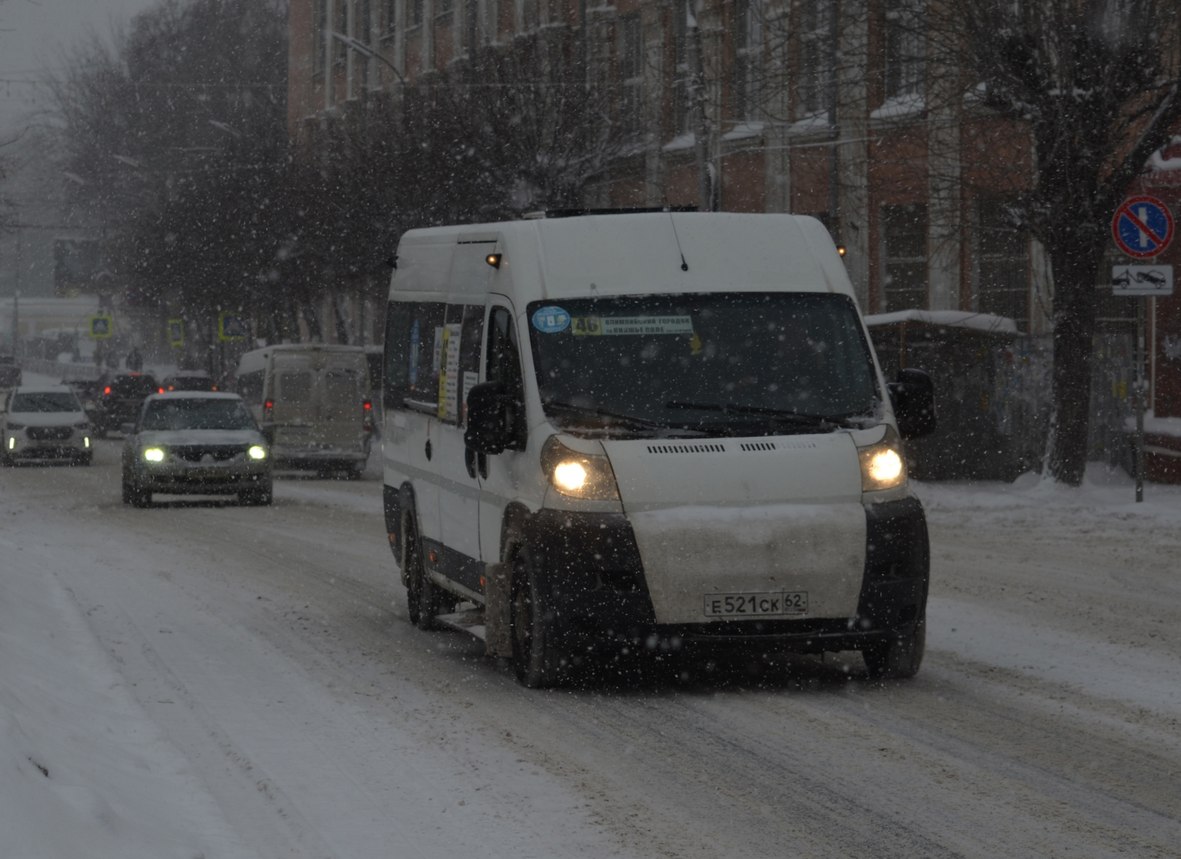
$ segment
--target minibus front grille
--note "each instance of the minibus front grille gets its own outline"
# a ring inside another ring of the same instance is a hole
[[[691,454],[714,453],[726,453],[726,445],[715,443],[704,443],[702,444],[660,444],[648,445],[648,452],[654,454]]]

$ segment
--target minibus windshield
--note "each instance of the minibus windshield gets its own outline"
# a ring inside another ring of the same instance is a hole
[[[555,424],[571,432],[641,435],[765,435],[823,431],[878,422],[879,399],[871,355],[853,302],[845,296],[813,293],[715,293],[688,295],[635,296],[536,302],[527,309],[539,391],[547,415]]]

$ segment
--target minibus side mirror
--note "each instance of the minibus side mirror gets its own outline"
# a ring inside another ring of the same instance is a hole
[[[483,454],[497,454],[509,447],[511,431],[509,417],[509,401],[501,382],[485,382],[474,386],[469,390],[467,400],[466,424],[464,438],[466,447]]]
[[[899,371],[896,381],[889,383],[888,387],[900,435],[905,439],[928,435],[935,430],[937,423],[934,394],[934,387],[930,377],[925,371],[913,368],[904,368]]]

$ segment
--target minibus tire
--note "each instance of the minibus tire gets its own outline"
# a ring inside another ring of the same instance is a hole
[[[424,630],[432,630],[438,627],[436,620],[437,616],[451,610],[455,604],[454,598],[436,585],[426,575],[421,546],[416,529],[412,524],[413,518],[412,514],[405,518],[403,528],[406,544],[405,550],[407,567],[407,599],[408,617],[413,624]]]
[[[411,516],[405,516],[403,523],[404,549],[406,572],[407,609],[409,621],[416,626],[423,628],[422,609],[422,592],[425,579],[425,571],[416,531],[411,524]]]
[[[513,668],[519,683],[528,688],[544,688],[557,685],[564,679],[565,669],[562,650],[556,646],[557,625],[547,611],[546,596],[539,585],[539,578],[526,550],[522,550],[514,559],[513,567],[510,608]]]
[[[898,636],[891,636],[884,641],[877,642],[864,648],[862,652],[868,675],[873,680],[909,679],[917,674],[923,658],[925,647],[925,623],[921,618],[910,633]]]

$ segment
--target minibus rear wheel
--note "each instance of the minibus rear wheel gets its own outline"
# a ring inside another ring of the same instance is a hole
[[[408,617],[413,624],[424,630],[431,630],[437,627],[436,621],[437,616],[453,609],[455,605],[455,599],[432,582],[426,575],[421,546],[416,529],[412,523],[413,515],[408,515],[404,521],[402,531],[405,536],[405,545]]]

